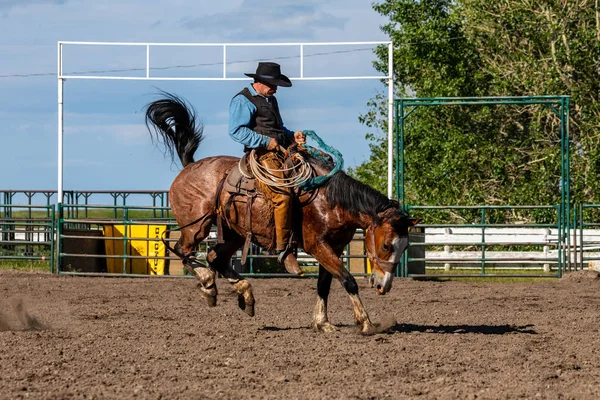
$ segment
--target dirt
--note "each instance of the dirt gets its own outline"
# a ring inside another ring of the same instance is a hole
[[[257,301],[257,315],[252,319],[239,310],[226,281],[219,280],[219,306],[208,309],[200,299],[193,279],[138,279],[70,277],[0,271],[0,398],[64,399],[69,398],[214,399],[397,399],[408,398],[441,399],[513,399],[517,398],[600,399],[600,280],[586,272],[561,279],[530,283],[396,281],[390,294],[378,297],[362,278],[358,279],[362,298],[373,321],[390,326],[387,332],[369,336],[359,335],[354,327],[350,302],[339,284],[334,283],[329,306],[330,319],[341,331],[331,334],[315,333],[309,328],[316,296],[315,279],[251,279]]]

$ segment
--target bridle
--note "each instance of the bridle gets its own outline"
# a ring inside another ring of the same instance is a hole
[[[369,251],[369,246],[366,246],[367,255],[373,264],[375,263],[381,267],[388,268],[392,271],[397,264],[386,260],[384,260],[379,257],[373,252]],[[376,226],[373,222],[370,227],[365,230],[366,238],[369,238],[371,243],[371,247],[374,251],[375,247],[375,242],[374,231]]]

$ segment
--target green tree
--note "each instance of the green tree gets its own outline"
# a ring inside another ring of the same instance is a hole
[[[496,95],[570,94],[575,106],[571,118],[571,136],[574,140],[573,187],[578,200],[597,201],[600,169],[598,138],[599,50],[600,26],[597,0],[594,7],[589,7],[589,1],[541,1],[503,0],[496,2],[481,0],[446,1],[442,0],[387,0],[373,7],[390,21],[382,28],[394,42],[394,70],[398,96],[433,97],[452,97]],[[407,120],[406,157],[406,178],[407,204],[556,204],[560,198],[560,163],[558,118],[548,109],[541,106],[515,107],[509,106],[479,107],[451,107],[419,109]],[[360,118],[369,129],[371,159],[349,172],[356,177],[374,183],[379,190],[385,190],[387,142],[382,132],[386,132],[385,99],[380,94],[370,102],[368,112]],[[387,73],[387,48],[379,48],[375,68]]]
[[[600,180],[600,65],[600,10],[598,1],[564,0],[528,1],[504,0],[492,3],[482,0],[462,0],[462,11],[468,23],[466,33],[476,45],[481,56],[485,72],[494,77],[493,95],[567,94],[571,96],[570,135],[574,149],[571,168],[573,194],[576,201],[597,202],[599,198]],[[558,128],[556,118],[543,118],[538,116],[533,123],[537,129],[531,132],[542,132],[535,140],[539,143],[558,144]],[[536,151],[538,159],[550,157],[549,152]],[[509,118],[515,118],[514,114],[508,114]]]

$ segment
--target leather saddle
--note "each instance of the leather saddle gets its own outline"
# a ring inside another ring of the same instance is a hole
[[[233,166],[227,174],[223,187],[223,189],[230,193],[253,194],[256,190],[255,179],[252,173],[248,168],[248,164],[247,159],[250,153],[246,153],[239,161],[236,165]]]
[[[245,241],[242,253],[241,263],[245,264],[249,249],[252,237],[251,228],[251,213],[253,201],[258,194],[256,189],[254,176],[248,168],[248,164],[247,160],[249,153],[246,153],[239,161],[238,163],[231,167],[222,183],[222,189],[231,194],[226,204],[220,206],[218,202],[219,194],[221,190],[217,190],[216,202],[218,212],[217,219],[217,243],[224,243],[222,223],[224,219],[231,228],[229,220],[230,212],[232,204],[235,198],[241,197],[246,204],[247,209],[245,225],[246,225]],[[241,231],[237,233],[244,235]]]

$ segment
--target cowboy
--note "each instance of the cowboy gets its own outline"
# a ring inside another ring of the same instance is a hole
[[[244,145],[245,153],[254,149],[259,163],[270,170],[280,179],[284,179],[282,158],[279,153],[281,148],[285,149],[293,142],[300,144],[305,143],[305,135],[300,131],[294,132],[286,128],[283,123],[275,96],[278,86],[291,88],[292,84],[289,78],[281,73],[279,64],[271,62],[259,62],[255,73],[245,73],[255,81],[242,90],[232,98],[229,111],[229,135],[235,141]],[[292,197],[291,189],[268,186],[261,183],[260,187],[265,195],[273,202],[274,210],[276,252],[279,256],[278,261],[283,264],[289,273],[302,274],[301,270],[290,246]]]

